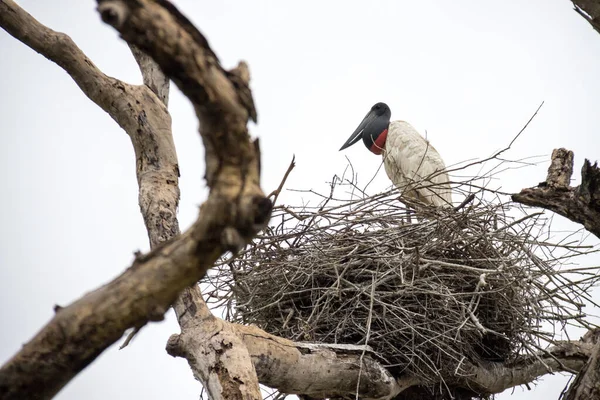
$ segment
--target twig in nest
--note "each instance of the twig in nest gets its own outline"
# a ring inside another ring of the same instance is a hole
[[[455,207],[454,206],[454,211],[458,211],[465,207],[468,204],[472,202],[475,198],[475,194],[474,193],[470,193],[461,204]]]
[[[569,258],[584,252],[580,247],[550,243],[546,221],[541,215],[528,213],[511,202],[501,202],[497,196],[488,201],[485,191],[473,202],[471,177],[461,190],[467,200],[460,213],[450,208],[441,208],[435,212],[414,210],[419,222],[407,225],[400,221],[407,209],[396,200],[397,190],[369,195],[356,188],[354,182],[334,179],[326,193],[304,192],[321,200],[313,206],[310,202],[277,208],[274,225],[235,259],[229,267],[218,266],[209,277],[215,305],[230,306],[232,321],[256,324],[268,332],[296,341],[349,344],[367,343],[393,373],[409,373],[427,382],[441,382],[452,390],[452,381],[464,360],[513,361],[553,340],[559,332],[548,333],[542,326],[560,321],[557,331],[567,324],[583,326],[581,303],[588,300],[589,285],[600,281],[600,276],[589,270],[562,269]],[[339,198],[339,187],[349,198]]]
[[[514,143],[527,128],[536,116],[544,104],[544,102],[542,102],[533,114],[522,128],[511,141],[508,146],[498,151],[489,157],[482,160],[474,161],[463,166],[452,168],[446,169],[445,171],[441,171],[447,173],[456,171],[463,170],[474,165],[483,164],[493,159],[498,159],[500,155],[507,151],[511,148]]]
[[[376,284],[374,275],[372,276],[371,287],[370,299],[369,314],[367,321],[367,331],[365,339],[365,347],[362,352],[359,361],[359,372],[357,382],[356,391],[356,395],[355,399],[358,400],[359,398],[359,394],[361,378],[363,366],[363,361],[366,350],[370,338],[371,332],[371,327],[373,310],[373,306],[375,295],[375,288]]]
[[[278,188],[272,192],[266,197],[269,197],[274,196],[273,201],[272,199],[272,204],[275,205],[278,197],[290,173],[295,166],[295,156],[294,154],[291,162]]]

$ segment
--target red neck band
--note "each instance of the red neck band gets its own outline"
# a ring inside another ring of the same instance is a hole
[[[384,131],[380,133],[371,146],[369,150],[375,154],[380,155],[385,147],[386,139],[387,139],[388,129],[385,129]]]

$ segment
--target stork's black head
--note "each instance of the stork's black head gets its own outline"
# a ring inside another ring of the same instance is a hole
[[[340,149],[340,151],[349,147],[357,142],[362,138],[365,145],[369,150],[376,154],[381,154],[384,147],[391,115],[391,112],[387,104],[379,102],[375,104],[367,114],[359,125],[347,141]]]

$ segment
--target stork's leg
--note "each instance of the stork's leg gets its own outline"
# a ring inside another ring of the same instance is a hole
[[[405,206],[405,218],[401,218],[402,222],[406,221],[405,225],[406,224],[412,224],[412,217],[413,209],[411,205],[407,204],[406,199],[406,198],[401,195],[396,199],[399,201]],[[418,218],[417,221],[418,223]]]
[[[412,221],[414,217],[415,223],[419,223],[421,220],[420,214],[418,213],[419,209],[417,205],[412,204],[409,206],[408,204],[406,207],[406,212],[408,223],[412,224],[413,222]]]
[[[405,217],[400,217],[400,220],[403,224],[404,225],[413,223],[412,222],[410,212],[411,212],[409,207],[403,200],[403,196],[401,195],[399,196],[398,196],[396,200],[402,203],[405,207]]]

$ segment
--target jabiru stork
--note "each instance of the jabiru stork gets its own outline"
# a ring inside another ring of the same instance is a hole
[[[438,206],[452,206],[452,198],[448,175],[445,171],[446,167],[441,157],[434,147],[407,122],[398,120],[390,123],[391,111],[387,104],[381,102],[374,105],[340,150],[344,150],[357,142],[362,138],[364,144],[372,153],[383,156],[386,173],[395,186],[403,191],[403,195],[410,199],[415,199],[428,205]]]

